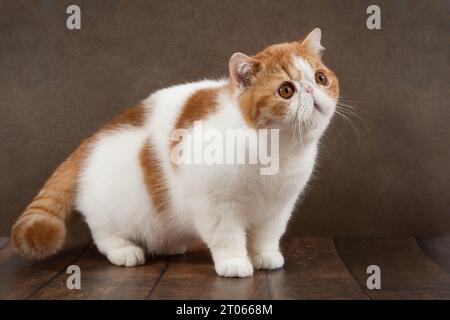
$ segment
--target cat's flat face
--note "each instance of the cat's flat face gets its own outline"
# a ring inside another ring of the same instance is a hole
[[[301,130],[303,135],[320,135],[325,129],[334,113],[339,94],[339,86],[337,76],[323,64],[321,57],[320,30],[316,28],[304,41],[273,45],[251,57],[241,56],[236,59],[238,70],[236,81],[241,81],[241,92],[238,98],[239,104],[247,122],[257,128],[276,127],[289,129],[296,126],[295,130]],[[232,56],[230,64],[234,61]],[[230,72],[234,69],[230,68]]]

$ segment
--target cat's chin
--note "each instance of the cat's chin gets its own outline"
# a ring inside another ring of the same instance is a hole
[[[329,124],[332,113],[328,113],[325,111],[321,112],[315,109],[312,114],[311,119],[307,130],[305,125],[303,126],[305,129],[302,133],[302,135],[306,141],[315,142],[321,137],[327,128]]]

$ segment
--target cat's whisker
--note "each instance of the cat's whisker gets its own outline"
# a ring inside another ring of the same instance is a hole
[[[363,109],[359,107],[352,104],[347,103],[343,101],[339,100],[337,104],[337,105],[342,107],[344,108],[351,109],[351,110],[359,112],[366,115],[370,116],[370,113],[365,109]]]
[[[298,110],[293,114],[292,119],[291,125],[292,131],[292,142],[295,142],[297,137],[297,129],[298,115],[299,111]]]
[[[345,115],[348,120],[349,120],[353,117],[354,118],[360,123],[362,124],[366,131],[367,129],[368,131],[368,125],[366,121],[363,116],[370,116],[369,112],[366,111],[368,110],[362,109],[352,104],[345,102],[345,100],[349,101],[351,100],[344,97],[340,97],[335,110],[340,112],[342,118]],[[357,127],[355,123],[348,121],[350,122],[353,127]]]
[[[298,127],[299,137],[301,144],[302,146],[303,144],[303,137],[302,132],[303,128],[302,123],[303,122],[302,119],[302,114],[303,114],[302,110],[300,110],[300,114],[298,115],[297,116],[297,123]]]
[[[357,137],[358,141],[359,144],[361,139],[361,138],[357,127],[351,119],[341,111],[336,110],[335,113],[341,117],[344,121],[350,125],[350,126],[354,131]]]
[[[294,113],[294,117],[293,115],[291,125],[292,135],[292,139],[291,137],[292,142],[295,142],[296,134],[296,116]]]
[[[360,115],[359,115],[357,111],[353,110],[349,107],[338,104],[337,106],[337,110],[338,110],[342,113],[350,117],[353,117],[357,120],[364,126],[367,131],[368,129],[368,125],[365,119]]]
[[[332,156],[328,148],[325,143],[324,143],[320,141],[319,140],[319,144],[318,142],[320,149],[322,149],[327,153],[330,158],[332,158]],[[328,140],[326,135],[324,135],[324,137],[327,141]]]
[[[310,132],[309,131],[308,116],[305,108],[303,108],[302,111],[302,118],[305,125],[306,131],[306,132]]]
[[[297,127],[296,132],[296,139],[297,137],[300,141],[301,139],[301,130],[299,114],[298,112],[296,113],[295,124],[296,129]]]
[[[345,96],[340,96],[339,99],[339,101],[342,101],[350,103],[359,103],[366,104],[371,102],[368,100],[352,99],[349,98]]]
[[[312,112],[306,112],[305,110],[305,121],[308,133],[311,130],[312,122],[311,118]]]
[[[337,110],[336,109],[335,114],[342,119],[345,125],[345,133],[348,129],[348,118],[346,117]]]

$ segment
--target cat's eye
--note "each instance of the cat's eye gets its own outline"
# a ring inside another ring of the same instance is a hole
[[[326,86],[328,83],[328,79],[323,71],[317,71],[315,75],[315,79],[316,83],[321,85]]]
[[[295,91],[295,88],[293,84],[291,83],[285,83],[278,89],[278,93],[282,98],[286,99],[290,99],[293,95]]]

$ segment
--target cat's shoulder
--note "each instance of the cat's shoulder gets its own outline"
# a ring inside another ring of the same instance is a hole
[[[160,89],[152,93],[145,101],[151,101],[159,98],[176,97],[183,97],[188,96],[195,93],[196,91],[204,89],[221,87],[225,85],[227,81],[226,79],[210,80],[212,79],[204,79],[204,80],[173,85],[165,88]]]

